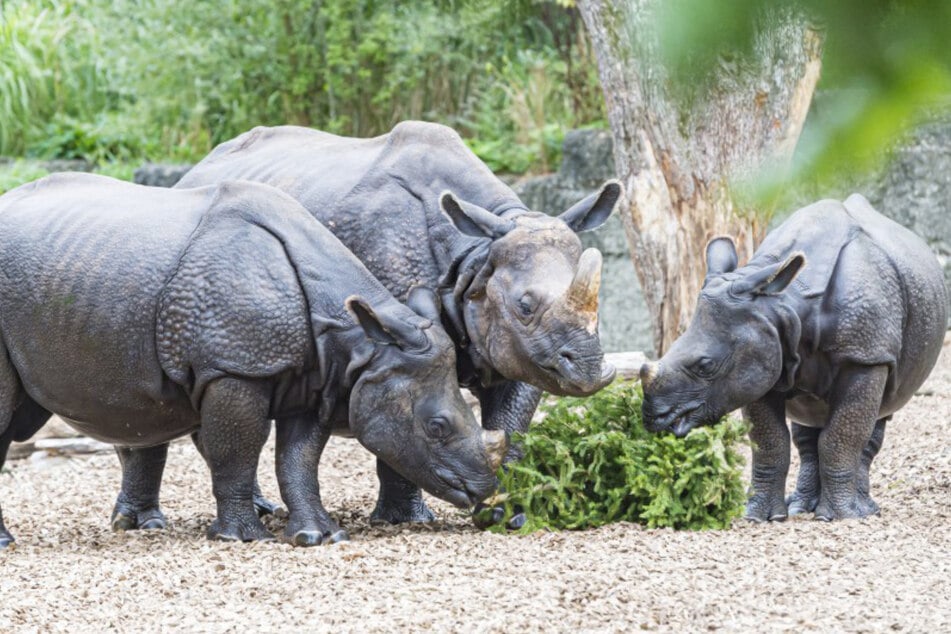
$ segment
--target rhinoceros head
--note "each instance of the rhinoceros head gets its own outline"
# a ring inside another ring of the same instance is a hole
[[[471,506],[491,494],[497,485],[496,473],[508,447],[505,432],[483,430],[462,397],[457,380],[453,342],[435,320],[421,317],[393,301],[391,305],[375,310],[363,300],[354,297],[348,300],[348,307],[373,345],[372,356],[353,387],[350,399],[350,428],[362,444],[396,471],[430,493],[459,506]]]
[[[449,193],[441,195],[441,207],[459,230],[468,235],[491,238],[488,259],[465,290],[463,305],[465,325],[471,344],[488,365],[508,379],[532,384],[554,394],[582,396],[596,392],[614,379],[615,369],[604,361],[598,334],[598,304],[602,259],[598,249],[583,250],[577,233],[598,227],[611,215],[621,195],[621,186],[613,181],[557,217],[535,212],[521,212],[509,217],[500,217],[478,206],[459,200]]]
[[[786,344],[787,324],[799,324],[788,319],[790,308],[778,301],[806,262],[802,253],[795,253],[782,261],[761,267],[745,267],[737,271],[737,256],[734,244],[729,238],[716,238],[707,245],[707,273],[694,316],[687,330],[658,362],[644,364],[640,371],[644,394],[642,409],[644,425],[650,431],[671,431],[678,436],[685,436],[693,427],[714,423],[727,413],[759,399],[776,386],[784,372],[791,373],[789,364],[799,360]]]

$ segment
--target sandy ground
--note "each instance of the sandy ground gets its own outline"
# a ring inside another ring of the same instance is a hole
[[[872,493],[882,507],[882,516],[863,521],[828,524],[800,518],[776,525],[754,525],[739,520],[731,530],[699,533],[641,529],[633,525],[616,525],[592,531],[518,537],[483,533],[449,505],[432,501],[439,520],[431,526],[371,528],[367,518],[376,494],[372,457],[353,440],[332,439],[322,467],[321,480],[327,507],[351,533],[351,543],[301,550],[281,544],[221,544],[204,539],[214,511],[208,474],[190,443],[175,444],[169,458],[163,496],[169,531],[111,533],[107,521],[119,480],[118,461],[111,455],[10,462],[0,477],[0,495],[7,524],[19,541],[0,555],[0,631],[393,631],[628,631],[636,629],[671,631],[951,631],[951,345],[947,345],[938,367],[916,398],[890,422],[885,445],[872,470]],[[277,498],[271,453],[261,463],[264,492]]]

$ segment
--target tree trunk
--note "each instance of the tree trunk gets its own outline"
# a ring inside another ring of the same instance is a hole
[[[614,151],[619,177],[626,186],[628,205],[621,214],[630,250],[652,319],[655,351],[661,355],[689,324],[705,272],[704,252],[706,243],[717,235],[729,235],[735,239],[742,264],[765,234],[764,214],[741,206],[731,194],[730,181],[750,175],[759,167],[781,167],[787,164],[798,140],[820,72],[821,37],[803,20],[789,14],[773,15],[756,36],[754,59],[744,64],[721,63],[703,99],[679,100],[670,92],[667,76],[659,58],[652,13],[663,0],[578,0],[578,5],[598,58],[599,71],[614,139]]]

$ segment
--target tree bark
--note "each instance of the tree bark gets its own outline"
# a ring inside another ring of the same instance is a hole
[[[736,241],[741,263],[747,259],[765,232],[764,215],[736,201],[729,185],[763,167],[780,168],[787,164],[798,140],[820,72],[821,37],[800,17],[789,14],[774,14],[765,19],[755,41],[753,60],[742,63],[721,62],[704,98],[686,101],[671,94],[667,75],[659,57],[652,14],[663,0],[578,0],[578,6],[595,49],[612,132],[618,176],[626,186],[627,204],[622,219],[631,254],[653,321],[652,326],[655,351],[661,355],[688,326],[705,273],[704,251],[706,243],[717,235],[730,235]]]

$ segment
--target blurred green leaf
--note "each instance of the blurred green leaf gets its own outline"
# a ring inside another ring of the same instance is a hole
[[[656,20],[660,55],[678,95],[703,95],[725,59],[738,66],[757,54],[757,42],[780,15],[797,14],[819,31],[823,38],[822,76],[818,88],[822,108],[812,108],[800,141],[792,174],[773,172],[739,185],[739,195],[754,200],[761,208],[781,203],[792,181],[828,182],[842,173],[868,173],[881,165],[889,149],[912,128],[926,119],[951,108],[951,2],[943,0],[723,0],[667,0],[660,4]]]

